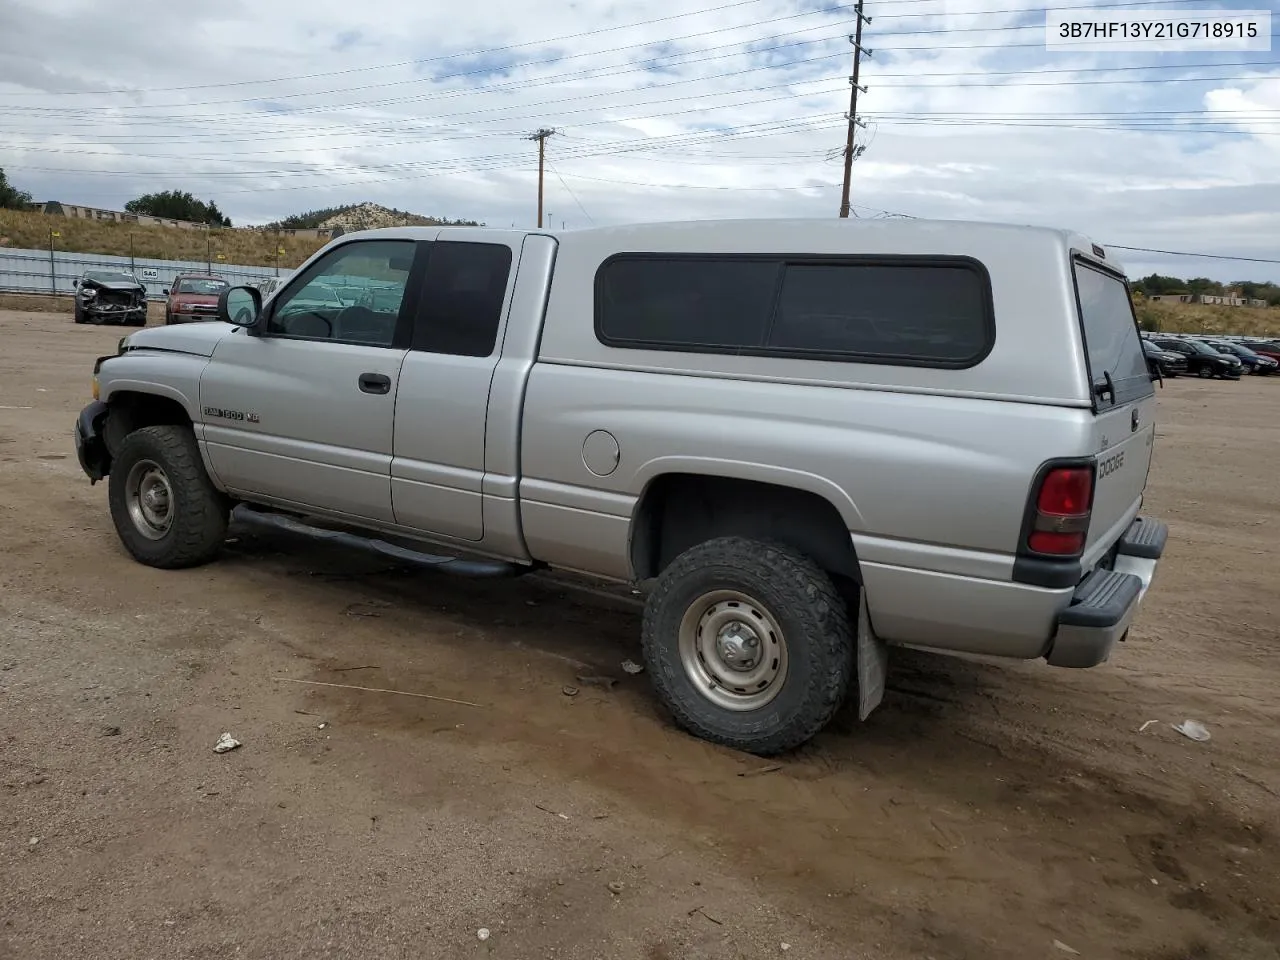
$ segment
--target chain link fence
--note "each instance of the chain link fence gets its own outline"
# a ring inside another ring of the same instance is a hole
[[[57,294],[68,295],[74,293],[73,281],[79,279],[85,270],[123,270],[131,273],[145,286],[149,300],[164,299],[164,290],[170,288],[174,275],[185,272],[212,273],[235,285],[281,275],[275,267],[246,266],[202,261],[181,261],[61,252],[54,250],[39,250],[0,248],[0,292],[32,294]]]

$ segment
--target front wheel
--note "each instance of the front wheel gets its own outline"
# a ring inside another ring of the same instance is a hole
[[[1214,377],[1214,373],[1212,369],[1206,365],[1199,367],[1197,373],[1200,378],[1205,379],[1211,379]]]
[[[174,569],[199,565],[214,559],[225,537],[230,512],[226,499],[213,485],[206,473],[192,430],[179,426],[150,426],[131,432],[124,438],[111,464],[108,496],[113,523],[128,552],[141,563],[163,569]]]
[[[680,727],[703,739],[762,756],[783,753],[811,739],[829,722],[848,692],[854,669],[855,636],[845,603],[829,577],[811,559],[788,547],[739,537],[723,537],[695,546],[676,558],[661,575],[645,606],[642,634],[645,661],[657,693]]]

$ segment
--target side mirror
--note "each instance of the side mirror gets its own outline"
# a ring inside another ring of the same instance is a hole
[[[166,296],[166,297],[170,295],[170,290],[167,288],[162,288],[162,292],[161,290],[162,295]]]
[[[219,296],[217,315],[218,319],[250,330],[257,325],[261,312],[262,301],[260,291],[250,286],[233,286],[224,290]]]
[[[80,283],[80,279],[75,279],[77,280],[73,280],[72,285],[74,287],[78,287]]]

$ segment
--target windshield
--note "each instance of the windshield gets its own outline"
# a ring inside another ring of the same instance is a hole
[[[1258,356],[1255,352],[1248,348],[1237,344],[1226,344],[1219,346],[1215,344],[1214,347],[1222,352],[1228,352],[1240,357],[1254,358]]]
[[[1120,405],[1152,394],[1154,390],[1128,290],[1123,280],[1078,261],[1075,268],[1082,323],[1090,375],[1096,390],[1109,385],[1110,389],[1096,395],[1099,407]]]
[[[228,283],[222,279],[188,278],[179,280],[175,288],[175,293],[182,293],[213,296],[217,296],[228,287]]]
[[[1199,341],[1188,341],[1193,349],[1198,353],[1211,356],[1222,356],[1220,352]]]
[[[85,279],[106,283],[137,283],[136,279],[128,274],[123,272],[107,271],[86,271],[85,275]]]

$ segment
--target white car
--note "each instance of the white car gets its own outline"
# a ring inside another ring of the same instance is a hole
[[[279,276],[259,279],[252,281],[248,284],[259,290],[264,303],[287,282],[292,275],[292,271]]]

